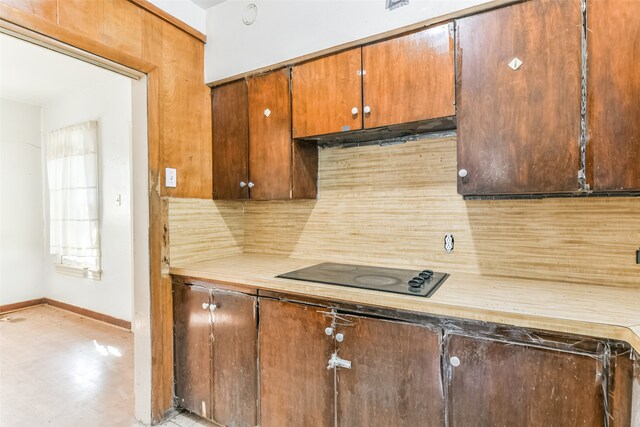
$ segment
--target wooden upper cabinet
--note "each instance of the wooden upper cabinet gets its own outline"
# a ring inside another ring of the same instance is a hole
[[[212,93],[213,157],[213,199],[245,199],[249,198],[248,155],[248,140],[249,136],[247,104],[248,98],[246,81],[242,80],[215,88]]]
[[[605,377],[603,362],[594,355],[560,351],[556,349],[537,347],[502,341],[451,335],[446,344],[447,363],[449,375],[448,407],[448,420],[451,427],[533,426],[594,427],[603,425],[606,414],[604,405],[603,384]]]
[[[587,172],[593,191],[604,191],[640,190],[640,71],[640,24],[639,3],[635,0],[588,0],[587,5],[589,30],[587,34],[588,58],[588,103],[587,108],[588,138],[587,149],[588,159]]]
[[[290,69],[286,68],[219,87],[213,89],[213,119],[214,199],[238,199],[269,200],[299,198],[315,198],[317,194],[318,149],[316,145],[291,140],[291,110]]]
[[[339,357],[351,361],[351,369],[337,369],[337,426],[383,427],[395,425],[408,426],[440,427],[445,425],[444,414],[445,403],[440,361],[441,345],[440,333],[422,325],[350,315],[341,315],[336,332],[343,335],[342,341],[337,344]]]
[[[292,146],[291,129],[291,104],[289,83],[290,79],[290,69],[284,69],[254,77],[248,80],[249,101],[249,162],[251,189],[251,199],[257,200],[284,199],[290,198],[292,168],[291,167]]]
[[[296,138],[334,133],[351,130],[358,130],[362,128],[362,114],[361,48],[359,47],[336,54],[327,56],[298,65],[293,67],[292,87],[293,99],[293,136]]]
[[[424,120],[455,115],[454,52],[453,23],[438,26],[378,43],[367,45],[362,48],[363,61],[364,113],[364,127],[370,128]]]
[[[581,167],[580,154],[581,88],[581,39],[582,17],[580,0],[533,0],[457,20],[457,51],[458,173],[458,192],[465,195],[553,193],[574,192],[580,190],[578,172]]]

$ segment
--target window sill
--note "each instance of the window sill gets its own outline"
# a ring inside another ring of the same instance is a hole
[[[98,270],[80,267],[73,266],[62,264],[56,263],[55,268],[57,273],[63,274],[76,277],[94,280],[99,281],[101,280],[102,271]]]

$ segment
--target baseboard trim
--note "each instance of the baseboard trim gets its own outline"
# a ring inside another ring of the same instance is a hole
[[[16,311],[40,305],[49,305],[93,319],[119,327],[131,331],[131,322],[120,319],[104,314],[96,312],[69,304],[58,301],[48,298],[40,298],[11,304],[1,305],[0,308],[0,315],[7,314]]]
[[[15,311],[20,310],[34,306],[41,305],[45,303],[45,298],[39,298],[41,299],[36,299],[10,304],[0,305],[0,314],[6,314]]]
[[[122,328],[131,331],[131,322],[120,319],[104,314],[96,312],[69,304],[58,301],[48,298],[43,298],[43,303],[90,318]]]

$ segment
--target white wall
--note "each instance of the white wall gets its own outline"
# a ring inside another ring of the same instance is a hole
[[[205,49],[205,80],[210,82],[360,39],[472,7],[494,3],[490,0],[410,0],[409,4],[391,11],[385,9],[385,0],[229,0],[207,10],[207,43]],[[242,21],[242,14],[249,2],[258,5],[258,17],[254,24],[247,26]]]
[[[129,321],[132,319],[132,215],[131,190],[131,80],[115,74],[106,79],[104,83],[67,95],[43,105],[43,139],[52,130],[90,120],[97,120],[99,124],[99,136],[101,176],[101,225],[102,279],[98,281],[74,277],[56,272],[53,261],[46,247],[44,268],[46,288],[44,293],[49,298]],[[48,224],[48,202],[45,196],[45,217]],[[122,205],[116,205],[116,195],[121,195]]]
[[[206,33],[206,12],[201,8],[190,0],[149,0],[149,2],[162,9],[202,33]]]
[[[41,157],[42,153],[40,132],[41,118],[41,107],[1,99],[0,104],[0,306],[44,297],[43,270],[44,227],[43,218]]]

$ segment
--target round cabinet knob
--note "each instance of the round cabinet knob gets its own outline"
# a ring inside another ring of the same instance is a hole
[[[217,309],[217,305],[215,304],[211,304],[209,307],[209,308],[212,313]]]
[[[370,106],[366,106],[363,108],[363,112],[366,114],[369,114],[371,112],[371,108]]]
[[[468,175],[468,171],[465,169],[460,169],[458,173],[459,177],[462,178],[466,178]]]
[[[454,356],[450,358],[450,362],[452,366],[456,367],[460,366],[461,362],[459,358],[455,356]]]
[[[352,115],[357,115],[359,111],[357,107],[353,107],[351,111]]]
[[[254,183],[253,182],[249,182],[248,185],[249,188],[253,188],[254,187]]]
[[[343,342],[344,338],[344,334],[340,333],[336,334],[335,338],[337,342]]]
[[[332,336],[333,334],[333,329],[332,327],[328,327],[324,329],[326,336]]]
[[[240,182],[240,187],[243,188],[248,185],[243,181]]]
[[[209,308],[209,304],[207,303],[203,303],[202,306],[203,309],[205,309]]]

